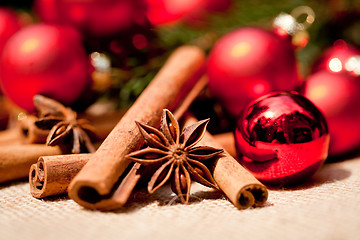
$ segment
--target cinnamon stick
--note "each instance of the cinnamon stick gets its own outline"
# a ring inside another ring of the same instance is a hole
[[[43,198],[49,196],[57,195],[66,193],[69,185],[71,181],[87,162],[90,154],[71,154],[67,155],[41,156],[36,163],[31,166],[29,174],[30,191],[33,197],[38,198]]]
[[[89,161],[73,180],[69,187],[69,195],[74,201],[87,208],[107,210],[114,209],[122,206],[124,202],[117,199],[116,184],[123,173],[130,163],[125,157],[129,153],[140,148],[143,144],[143,140],[134,121],[138,121],[156,127],[159,125],[162,109],[167,108],[174,111],[191,89],[202,74],[205,61],[205,55],[199,48],[191,46],[185,46],[178,49],[173,53],[157,75],[111,132],[98,149],[91,157]]]
[[[213,169],[213,176],[220,189],[224,192],[231,202],[239,209],[243,209],[254,206],[262,206],[266,202],[268,195],[267,188],[261,183],[249,172],[244,168],[225,150],[223,155],[214,162],[212,167]],[[206,132],[199,144],[219,148],[223,148],[214,138],[210,133]],[[185,125],[189,125],[198,121],[193,117],[187,117]]]
[[[261,206],[266,202],[267,196],[267,189],[258,181],[233,158],[228,155],[228,149],[233,149],[232,145],[234,140],[233,135],[229,133],[220,134],[212,136],[207,132],[205,136],[200,143],[218,148],[225,145],[225,153],[221,159],[214,163],[213,170],[214,177],[221,189],[235,206],[240,209],[246,208],[252,206]],[[30,187],[30,191],[33,197],[42,198],[66,193],[70,182],[87,162],[93,154],[74,154],[70,155],[61,155],[40,157],[37,163],[32,165],[29,176]],[[116,198],[116,206],[109,206],[110,210],[126,203],[130,195],[141,176],[140,165],[136,163],[121,182],[121,184],[113,194],[111,198],[102,200],[108,204],[113,204]],[[187,119],[187,124],[195,123],[198,120],[192,119]]]
[[[28,174],[31,165],[37,162],[39,156],[45,156],[61,154],[60,148],[56,147],[51,147],[43,145],[37,144],[30,144],[26,145],[14,145],[0,146],[0,183],[1,183],[13,180],[25,178]]]
[[[42,198],[66,193],[69,185],[72,179],[88,161],[92,154],[83,154],[79,155],[73,154],[75,155],[63,155],[40,157],[37,164],[33,164],[29,173],[30,192],[34,198]],[[130,196],[135,186],[140,179],[142,171],[139,164],[136,163],[121,182],[121,184],[111,198],[116,200],[117,206],[125,204]],[[189,107],[193,101],[207,84],[207,78],[203,76],[194,86],[173,115],[180,118]],[[102,125],[102,124],[92,118],[90,118],[91,120],[97,127]],[[108,123],[103,125],[108,126]]]
[[[10,145],[22,144],[22,141],[18,128],[11,128],[13,129],[8,129],[1,131],[0,132],[0,146],[7,145],[12,144]]]
[[[236,150],[235,145],[234,134],[231,132],[224,132],[226,133],[222,133],[214,135],[213,136],[216,141],[217,142],[232,156],[235,158],[236,158]]]
[[[37,198],[41,198],[63,194],[67,193],[68,187],[71,181],[88,161],[92,154],[71,154],[69,155],[41,156],[36,163],[31,166],[29,174],[30,192],[33,197]],[[136,181],[131,186],[124,181],[122,184],[127,186],[128,192],[126,193],[122,192],[123,202],[125,203],[129,197],[138,180],[141,178],[139,173],[137,178],[133,176],[138,170],[140,166],[135,164],[131,171],[133,172],[128,174],[127,178],[132,178],[132,181]],[[214,139],[222,146],[229,146],[224,148],[227,152],[231,151],[234,139],[231,133],[225,133],[221,134],[213,135]]]
[[[116,125],[121,117],[125,114],[125,110],[118,110],[120,111],[116,111],[104,114],[98,115],[90,114],[86,114],[83,116],[79,116],[79,118],[84,118],[86,119],[94,126],[95,130],[96,137],[98,141],[102,142],[108,135]]]

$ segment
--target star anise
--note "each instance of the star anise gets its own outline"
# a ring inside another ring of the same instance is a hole
[[[209,119],[203,120],[185,128],[181,134],[179,124],[175,118],[169,110],[164,109],[162,117],[160,130],[144,124],[137,122],[136,123],[148,147],[128,154],[127,158],[133,161],[146,165],[158,164],[159,166],[151,178],[148,184],[148,192],[153,193],[171,179],[171,188],[173,192],[177,194],[182,203],[188,204],[189,199],[191,180],[193,180],[209,187],[218,188],[209,170],[203,162],[212,158],[223,152],[223,150],[207,146],[195,146],[204,136]]]
[[[59,145],[66,150],[70,144],[72,153],[89,152],[94,152],[95,149],[90,139],[89,135],[95,135],[95,129],[87,119],[77,119],[77,113],[71,109],[52,99],[37,94],[34,98],[34,104],[39,112],[39,119],[35,121],[35,125],[39,128],[42,129],[50,130],[45,143],[50,146]]]

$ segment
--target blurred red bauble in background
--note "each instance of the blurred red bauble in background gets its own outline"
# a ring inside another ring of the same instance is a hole
[[[0,57],[6,43],[11,36],[19,30],[20,30],[22,26],[16,13],[12,10],[8,8],[2,7],[0,7]]]
[[[17,32],[8,42],[4,49],[3,54],[0,60],[0,80],[4,94],[19,106],[30,112],[34,110],[33,97],[36,94],[41,94],[55,99],[67,105],[69,105],[76,101],[82,93],[91,83],[91,67],[89,58],[85,51],[80,39],[80,35],[72,28],[55,25],[45,24],[36,24],[24,28]]]
[[[147,4],[147,16],[150,22],[154,25],[160,25],[174,23],[183,18],[188,14],[190,14],[204,8],[206,0],[146,0]]]
[[[33,9],[34,11],[41,21],[49,23],[55,23],[61,21],[58,19],[61,19],[58,10],[58,0],[34,0],[33,5]]]
[[[312,73],[324,70],[335,73],[346,72],[346,71],[351,72],[351,70],[346,68],[352,67],[348,65],[350,59],[356,56],[360,56],[360,49],[355,48],[355,47],[348,44],[343,40],[339,39],[334,43],[332,47],[330,47],[324,51],[321,56],[314,64],[312,68]]]
[[[240,163],[244,166],[257,178],[265,184],[274,185],[284,185],[296,183],[313,175],[322,165],[327,158],[329,143],[329,136],[326,122],[324,116],[309,100],[302,96],[294,93],[284,92],[272,92],[251,102],[244,110],[241,116],[238,120],[235,132],[235,142],[239,157]]]
[[[253,27],[244,27],[229,33],[220,39],[215,45],[210,53],[207,65],[207,72],[209,79],[209,87],[214,96],[220,100],[228,112],[234,116],[238,116],[245,105],[255,98],[274,90],[295,90],[301,83],[297,69],[294,47],[289,36],[281,36],[271,31]]]
[[[204,20],[207,14],[210,14],[214,12],[225,12],[230,6],[233,0],[146,0],[147,4],[147,16],[150,22],[155,26],[175,23],[184,20],[188,23],[194,23],[200,20]]]
[[[329,154],[333,156],[338,155],[345,154],[355,149],[360,146],[360,77],[356,77],[346,72],[337,73],[326,71],[320,71],[309,76],[305,84],[304,95],[309,99],[322,111],[326,118],[328,123],[330,135],[331,136]]]
[[[74,0],[70,1],[66,0],[34,0],[34,10],[42,21],[51,23],[55,23],[63,25],[68,25],[74,27],[86,36],[99,37],[105,37],[119,34],[123,31],[127,30],[135,24],[138,25],[145,25],[147,22],[145,14],[145,4],[144,0],[89,0],[85,1],[81,0]]]

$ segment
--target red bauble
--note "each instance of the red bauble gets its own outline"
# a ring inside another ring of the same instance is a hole
[[[77,100],[86,87],[90,85],[90,62],[82,44],[78,33],[71,28],[56,25],[42,24],[37,24],[26,27],[14,34],[4,49],[3,54],[0,60],[0,80],[5,95],[11,99],[14,103],[28,111],[34,111],[33,96],[36,94],[42,94],[62,102],[68,105]]]
[[[289,37],[281,37],[273,32],[253,27],[245,27],[236,30],[224,36],[216,43],[209,56],[207,67],[207,72],[209,79],[209,87],[211,91],[223,104],[225,108],[231,115],[238,116],[245,105],[255,98],[274,90],[294,90],[301,82],[299,78],[296,63],[294,48]]]
[[[34,3],[34,10],[43,21],[65,25],[69,25],[76,28],[85,35],[98,37],[102,37],[119,34],[121,32],[127,30],[135,24],[139,25],[146,24],[145,9],[145,5],[144,0],[89,0],[85,1],[81,0],[74,0],[70,1],[64,0],[36,0]]]
[[[330,145],[329,154],[333,156],[347,153],[360,146],[360,77],[353,76],[346,72],[336,73],[325,71],[320,71],[308,77],[305,86],[304,95],[309,99],[322,111],[326,118],[328,123],[331,138]]]
[[[154,25],[160,25],[174,23],[182,19],[188,15],[203,9],[206,3],[206,0],[150,0],[146,0],[148,8],[147,11],[147,16],[150,22]]]
[[[350,59],[355,56],[360,56],[360,49],[355,48],[355,47],[348,44],[343,40],[337,40],[333,45],[333,46],[325,50],[321,57],[316,61],[312,68],[312,73],[325,70],[330,72],[337,73],[349,71],[345,68],[347,68],[347,64]]]
[[[229,9],[232,3],[232,0],[166,0],[146,0],[147,4],[147,16],[149,20],[152,24],[156,26],[177,23],[175,22],[182,21],[191,24],[196,24],[200,21],[205,21],[207,15],[216,12],[223,12]]]
[[[0,7],[0,56],[6,43],[11,36],[19,30],[22,26],[20,22],[18,17],[14,11],[10,9],[2,7]]]
[[[61,19],[58,10],[58,0],[35,0],[33,3],[33,9],[34,11],[37,15],[43,22],[52,23],[59,23],[59,19]]]
[[[329,143],[329,136],[325,119],[321,113],[309,100],[302,96],[294,93],[282,92],[272,92],[250,103],[244,110],[238,121],[235,133],[235,140],[240,162],[244,166],[257,178],[266,184],[273,185],[284,185],[291,184],[305,179],[311,176],[317,171],[327,158]]]

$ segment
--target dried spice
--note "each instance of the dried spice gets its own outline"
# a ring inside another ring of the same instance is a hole
[[[228,149],[225,148],[224,153],[218,158],[210,163],[210,168],[212,171],[213,176],[219,188],[238,209],[245,209],[251,207],[261,206],[264,205],[268,197],[268,192],[266,187],[261,183],[248,171],[242,166],[239,163],[236,159],[229,154]],[[226,146],[232,145],[230,143],[234,144],[234,139],[233,135],[226,134],[227,136],[222,135],[212,136],[209,132],[206,132],[199,144],[215,147],[222,147],[224,142]],[[185,126],[196,123],[197,119],[188,115],[184,122]],[[232,150],[233,146],[229,149]]]
[[[88,162],[71,182],[68,188],[68,193],[71,199],[86,208],[102,210],[113,210],[123,207],[130,195],[140,174],[134,168],[134,174],[129,176],[125,173],[128,168],[131,161],[124,157],[128,154],[139,149],[143,145],[144,141],[142,136],[139,131],[135,121],[144,122],[153,127],[158,127],[160,123],[161,114],[157,114],[165,108],[171,109],[179,113],[175,115],[180,117],[185,108],[183,104],[189,104],[199,90],[196,86],[200,81],[200,77],[202,76],[205,62],[205,54],[200,48],[193,46],[181,46],[172,53],[164,65],[151,82],[127,111],[96,151],[90,158]],[[131,170],[136,166],[142,164],[136,163]],[[123,180],[130,180],[131,184]]]
[[[37,162],[37,161],[40,156],[49,156],[58,155],[62,153],[59,147],[51,147],[41,144],[18,144],[9,144],[0,146],[0,184],[4,182],[9,182],[15,180],[27,178],[25,177],[29,175],[29,170],[31,165]]]
[[[179,124],[173,115],[169,110],[164,109],[162,117],[160,130],[137,122],[136,123],[140,131],[148,146],[148,147],[131,153],[126,156],[129,160],[146,165],[158,164],[159,166],[151,178],[148,184],[148,189],[149,193],[153,193],[171,179],[171,188],[178,196],[182,203],[187,204],[189,200],[190,188],[192,179],[197,182],[209,187],[218,188],[209,170],[203,162],[219,155],[224,150],[206,146],[195,146],[204,136],[209,119],[203,120],[185,128],[181,134]]]
[[[34,122],[36,126],[41,129],[50,130],[45,143],[50,146],[58,145],[66,148],[70,147],[72,153],[91,152],[95,152],[95,148],[92,143],[90,137],[95,135],[95,129],[87,119],[77,119],[77,113],[71,109],[54,100],[37,94],[34,98],[34,103],[39,112],[39,119]]]

